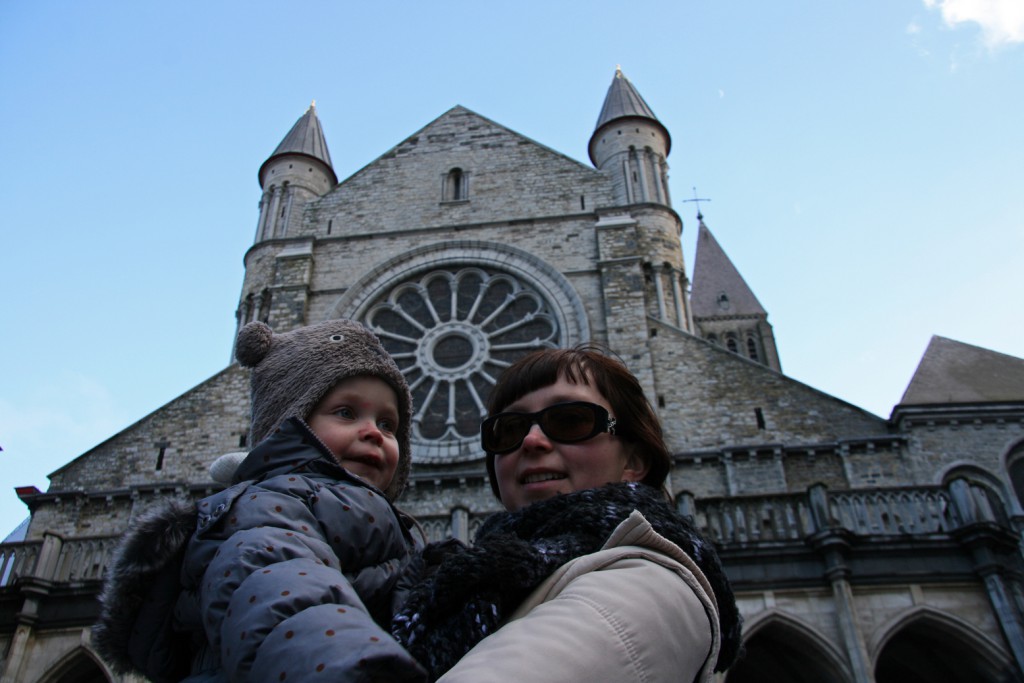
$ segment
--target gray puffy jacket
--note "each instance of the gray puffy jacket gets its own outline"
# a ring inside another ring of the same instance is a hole
[[[390,622],[395,584],[416,546],[407,521],[379,491],[342,469],[302,420],[290,419],[248,455],[235,474],[236,485],[200,501],[194,509],[170,504],[143,519],[126,535],[104,587],[102,617],[93,634],[97,649],[117,671],[141,673],[155,681],[368,681],[425,681],[423,670],[380,625]]]

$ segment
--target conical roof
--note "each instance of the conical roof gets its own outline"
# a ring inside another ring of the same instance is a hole
[[[900,403],[908,405],[1013,401],[1024,401],[1024,359],[1000,353],[939,336],[933,336]]]
[[[666,156],[671,146],[671,138],[666,128],[657,118],[649,106],[629,80],[617,66],[615,75],[609,88],[595,128],[595,133],[608,123],[623,118],[640,118],[647,119],[656,124],[664,133],[666,137]]]
[[[337,178],[334,172],[325,138],[317,114],[314,100],[303,116],[301,116],[271,155],[261,166],[259,173],[259,182],[263,185],[263,171],[271,161],[283,155],[302,155],[318,160],[327,166],[331,173],[333,182],[337,183]]]
[[[768,315],[760,303],[703,221],[700,217],[691,294],[691,304],[694,317],[706,317],[748,315]]]

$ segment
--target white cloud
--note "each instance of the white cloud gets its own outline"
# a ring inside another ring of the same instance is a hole
[[[1024,3],[1020,0],[923,0],[926,7],[939,9],[946,24],[952,28],[960,24],[971,22],[978,24],[981,28],[985,44],[992,49],[1011,44],[1024,42]]]

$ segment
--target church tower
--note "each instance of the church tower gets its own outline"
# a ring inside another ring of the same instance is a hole
[[[781,372],[781,367],[771,324],[767,320],[767,313],[704,222],[702,214],[698,213],[699,225],[694,267],[691,302],[695,326],[700,336],[737,354]]]
[[[681,246],[682,224],[666,189],[670,134],[626,77],[617,69],[589,142],[590,165],[553,150],[464,107],[456,105],[338,183],[314,106],[310,106],[258,170],[262,193],[254,242],[248,250],[236,321],[265,320],[277,333],[336,317],[357,320],[375,332],[406,376],[412,393],[411,476],[401,504],[432,542],[454,537],[468,543],[500,504],[492,494],[478,436],[489,393],[505,368],[529,351],[595,342],[611,348],[637,376],[660,418],[673,463],[665,493],[718,550],[744,615],[746,657],[727,674],[730,683],[763,680],[774,672],[801,672],[800,680],[828,683],[911,680],[1020,681],[1024,666],[1023,568],[1020,542],[1024,507],[1024,360],[946,339],[933,339],[900,403],[887,420],[782,374],[769,316],[698,214],[691,292]],[[234,363],[53,472],[47,492],[28,485],[15,490],[32,515],[23,539],[0,544],[0,681],[140,681],[113,671],[96,654],[89,633],[100,605],[96,598],[122,532],[135,526],[151,506],[198,500],[224,488],[209,469],[222,455],[249,450],[249,370]]]
[[[323,195],[337,183],[326,142],[317,114],[314,101],[266,161],[259,168],[258,177],[263,193],[260,203],[260,213],[255,242],[293,235],[301,219],[303,206],[312,199]]]
[[[654,203],[671,206],[667,181],[668,166],[666,160],[671,148],[671,139],[668,131],[660,122],[640,94],[622,72],[621,68],[617,68],[588,147],[590,159],[597,168],[612,175],[616,201],[621,205]]]
[[[613,200],[611,206],[597,208],[598,264],[601,275],[608,344],[616,352],[631,359],[631,367],[651,397],[655,394],[653,357],[639,352],[658,331],[652,320],[680,331],[691,332],[692,326],[686,294],[687,284],[681,244],[682,221],[672,208],[667,183],[667,157],[672,143],[669,133],[621,70],[617,68],[588,146],[590,160],[607,179]]]
[[[254,245],[245,256],[246,274],[237,314],[238,327],[254,320],[266,322],[277,331],[285,331],[308,323],[306,316],[309,283],[312,271],[312,236],[302,237],[301,232],[304,210],[309,203],[326,194],[337,182],[324,135],[313,102],[259,169],[258,178],[263,191],[259,207],[259,214]]]

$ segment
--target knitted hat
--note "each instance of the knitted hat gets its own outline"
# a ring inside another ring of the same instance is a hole
[[[358,376],[376,377],[388,384],[396,392],[400,423],[396,433],[399,449],[399,459],[394,478],[384,492],[392,502],[401,494],[408,477],[411,462],[410,445],[411,397],[407,383],[397,365],[374,334],[357,322],[344,319],[336,319],[278,334],[262,322],[251,322],[240,329],[234,353],[240,364],[251,369],[251,399],[252,407],[250,443],[254,446],[267,437],[283,421],[292,417],[307,419],[320,400],[341,380]]]

